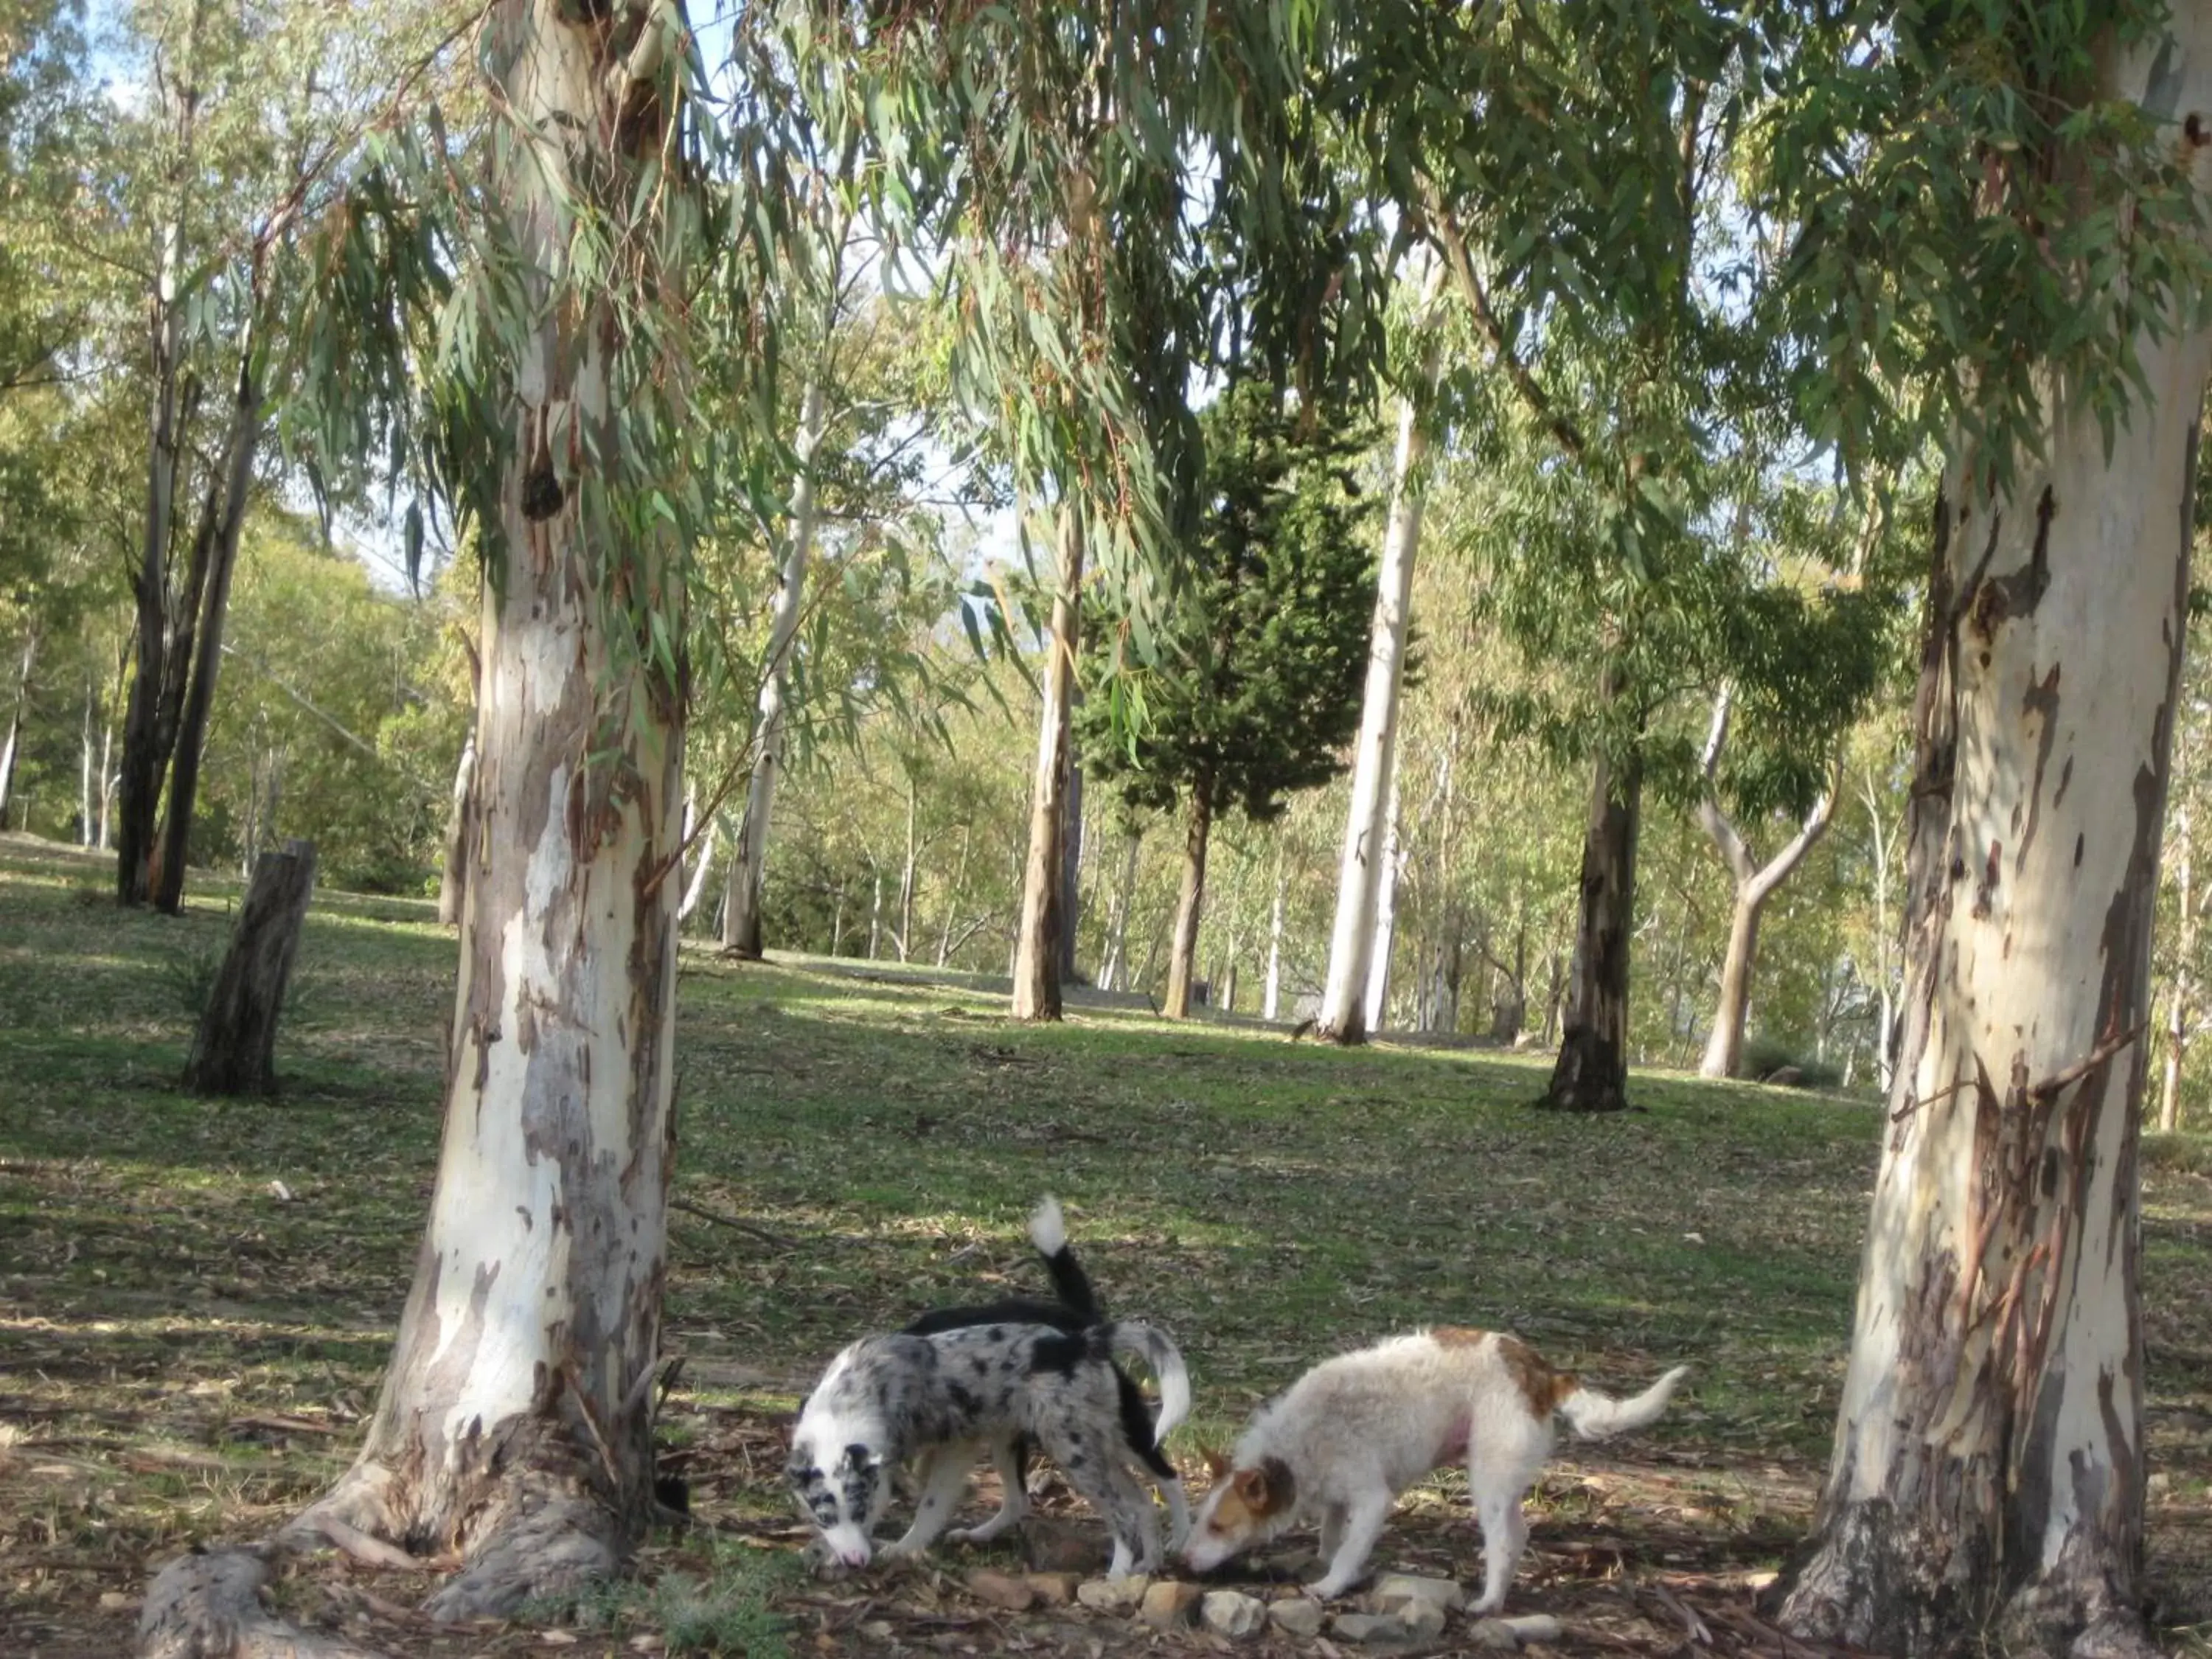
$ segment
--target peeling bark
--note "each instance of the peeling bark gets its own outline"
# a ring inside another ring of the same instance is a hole
[[[2097,421],[2051,395],[2043,463],[2022,459],[2009,489],[1970,450],[1955,453],[1939,498],[1918,694],[1907,848],[1905,1023],[1873,1208],[1834,1455],[1811,1552],[1789,1589],[1784,1617],[1796,1632],[1897,1655],[1929,1655],[1990,1639],[2013,1652],[2148,1654],[2138,1598],[2145,1477],[2137,1151],[2148,1054],[2149,942],[2186,613],[2196,441],[2212,336],[2194,326],[2138,341],[2148,385],[2107,450]],[[2106,66],[2106,96],[2161,95],[2160,118],[2212,108],[2212,6],[2193,4]]]
[[[1080,592],[1085,554],[1077,514],[1071,504],[1062,502],[1059,526],[1060,556],[1031,801],[1030,823],[1013,971],[1012,1017],[1024,1020],[1059,1020],[1062,1012],[1061,935],[1070,919],[1063,914],[1062,872],[1069,828],[1068,799],[1073,760],[1072,724]]]

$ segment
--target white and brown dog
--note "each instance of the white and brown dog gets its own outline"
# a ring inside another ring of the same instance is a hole
[[[1326,1571],[1308,1590],[1322,1600],[1341,1595],[1358,1582],[1399,1494],[1436,1468],[1465,1460],[1485,1550],[1485,1583],[1474,1612],[1498,1610],[1528,1535],[1520,1504],[1553,1450],[1555,1415],[1583,1439],[1599,1439],[1646,1425],[1660,1415],[1687,1368],[1678,1366],[1639,1395],[1622,1401],[1583,1386],[1512,1335],[1437,1327],[1322,1362],[1253,1416],[1231,1461],[1210,1455],[1217,1482],[1197,1511],[1182,1554],[1191,1569],[1206,1571],[1305,1520],[1318,1521]]]

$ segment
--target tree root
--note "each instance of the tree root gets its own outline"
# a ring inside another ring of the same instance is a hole
[[[276,1551],[265,1544],[189,1554],[171,1562],[157,1575],[146,1598],[139,1626],[140,1659],[381,1659],[374,1652],[337,1638],[297,1631],[262,1609],[258,1595],[267,1580]]]
[[[424,1603],[424,1611],[440,1621],[509,1615],[528,1600],[562,1593],[586,1582],[611,1577],[622,1565],[623,1553],[611,1533],[611,1517],[598,1504],[581,1496],[527,1488],[515,1494],[511,1511],[471,1550],[467,1565],[437,1589]]]

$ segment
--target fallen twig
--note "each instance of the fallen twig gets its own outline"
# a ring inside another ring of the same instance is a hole
[[[788,1249],[800,1249],[801,1241],[738,1218],[726,1216],[678,1197],[672,1197],[670,1203],[672,1207],[710,1222],[743,1232],[774,1247]]]

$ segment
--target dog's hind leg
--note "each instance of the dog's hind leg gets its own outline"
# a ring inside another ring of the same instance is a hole
[[[1468,1472],[1471,1494],[1483,1534],[1485,1571],[1482,1595],[1471,1610],[1479,1614],[1493,1613],[1502,1606],[1518,1561],[1528,1540],[1529,1529],[1522,1510],[1522,1498],[1538,1476],[1549,1449],[1548,1434],[1507,1446],[1487,1445],[1479,1459],[1471,1457]]]
[[[1309,1595],[1326,1601],[1342,1595],[1361,1578],[1368,1558],[1385,1527],[1393,1504],[1393,1495],[1385,1486],[1362,1492],[1342,1508],[1339,1541],[1323,1577],[1307,1587]]]
[[[1002,1505],[991,1519],[975,1527],[953,1530],[949,1535],[953,1540],[977,1543],[988,1542],[1019,1523],[1029,1511],[1018,1436],[1007,1436],[993,1442],[991,1454],[1002,1486]]]
[[[913,1522],[905,1535],[878,1553],[885,1559],[921,1554],[944,1532],[967,1486],[968,1473],[981,1446],[973,1440],[933,1446],[923,1455],[918,1474],[921,1489]]]
[[[1059,1465],[1070,1484],[1106,1518],[1115,1542],[1109,1578],[1125,1578],[1133,1570],[1152,1572],[1159,1564],[1161,1557],[1155,1508],[1122,1464],[1121,1449],[1093,1424],[1077,1419],[1038,1425],[1038,1437],[1048,1455]]]

